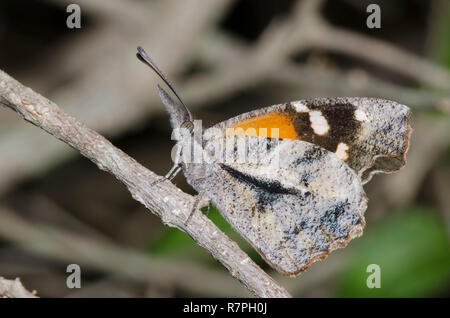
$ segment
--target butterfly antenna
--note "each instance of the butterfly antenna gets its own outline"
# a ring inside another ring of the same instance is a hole
[[[189,116],[189,119],[192,123],[193,119],[193,118],[191,113],[186,105],[176,91],[173,86],[170,82],[158,67],[154,61],[150,58],[143,48],[139,46],[137,49],[138,51],[137,56],[139,60],[146,64],[153,69],[158,76],[163,80],[173,93],[174,93],[185,109]]]

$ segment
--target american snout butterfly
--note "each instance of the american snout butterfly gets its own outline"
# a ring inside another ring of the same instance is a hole
[[[362,186],[377,173],[389,173],[397,171],[404,167],[411,133],[409,108],[393,101],[375,98],[319,98],[286,103],[267,107],[246,113],[217,124],[205,130],[199,143],[205,156],[209,156],[210,160],[200,162],[178,161],[166,177],[170,179],[180,168],[190,185],[202,196],[206,196],[219,210],[224,217],[262,256],[273,267],[285,275],[295,275],[306,269],[315,261],[323,259],[334,249],[345,247],[350,240],[361,235],[365,224],[364,213],[367,207],[367,198]],[[169,114],[173,129],[187,128],[189,133],[177,138],[177,145],[184,146],[192,135],[193,117],[170,83],[142,48],[138,48],[138,57],[156,71],[178,98],[181,104],[176,103],[158,84],[158,93]],[[263,154],[261,160],[225,160],[217,156],[218,148],[225,157],[233,157],[240,150],[235,138],[230,147],[223,147],[230,141],[230,137],[245,137],[247,155]]]

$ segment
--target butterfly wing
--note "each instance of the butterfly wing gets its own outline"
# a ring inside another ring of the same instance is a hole
[[[364,213],[368,203],[361,184],[369,181],[375,172],[389,173],[401,169],[405,164],[411,130],[409,108],[396,102],[372,98],[320,98],[276,105],[243,114],[218,124],[206,130],[203,136],[203,144],[206,153],[214,158],[206,163],[184,164],[183,169],[188,181],[197,191],[207,194],[232,226],[256,248],[269,264],[284,274],[294,275],[305,269],[314,261],[325,258],[333,249],[345,246],[350,239],[361,234],[364,226]],[[226,146],[230,136],[238,138],[246,137],[245,147],[239,147],[239,143],[231,142],[232,147]]]
[[[410,126],[410,111],[408,107],[392,101],[374,98],[316,98],[318,99],[304,100],[276,105],[246,113],[215,125],[212,129],[228,130],[232,129],[236,130],[243,129],[247,135],[255,135],[263,136],[302,140],[318,145],[334,153],[356,171],[363,183],[368,182],[374,173],[390,173],[401,169],[406,163],[406,153],[408,149],[410,134],[412,130]],[[278,135],[271,135],[272,128],[278,129]],[[204,132],[207,136],[208,129]],[[227,134],[233,134],[232,130]],[[242,134],[239,130],[236,134]]]
[[[205,148],[209,154],[225,153],[223,158],[210,163],[184,163],[184,172],[188,181],[198,192],[205,193],[231,225],[256,248],[269,264],[285,275],[295,275],[305,269],[316,260],[323,259],[334,249],[345,246],[352,238],[361,234],[365,223],[363,215],[367,205],[366,197],[359,178],[354,171],[334,154],[321,147],[308,142],[292,139],[277,139],[254,136],[245,136],[245,158],[237,158],[239,147],[223,147],[231,136],[217,136],[206,143]]]

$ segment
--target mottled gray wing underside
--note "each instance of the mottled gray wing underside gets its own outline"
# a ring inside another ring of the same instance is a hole
[[[279,271],[287,275],[295,275],[305,269],[316,260],[323,259],[334,249],[345,246],[353,237],[361,235],[365,223],[363,215],[367,205],[366,197],[359,178],[353,170],[333,153],[311,143],[290,139],[275,139],[251,136],[246,136],[250,155],[258,154],[261,158],[249,158],[243,162],[233,160],[217,162],[210,164],[184,164],[184,171],[188,181],[198,192],[207,194],[214,204],[231,225],[257,249],[267,262]],[[208,140],[206,147],[209,153],[212,148],[219,149],[224,137],[218,137]]]

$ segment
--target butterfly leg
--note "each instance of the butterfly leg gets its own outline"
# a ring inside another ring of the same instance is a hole
[[[180,172],[181,168],[182,167],[178,164],[174,164],[167,174],[165,176],[159,177],[153,182],[149,185],[151,186],[155,185],[155,184],[166,180],[170,181]]]
[[[182,167],[178,164],[174,164],[167,174],[164,177],[164,179],[166,179],[170,181],[180,172],[181,168]]]
[[[189,222],[192,216],[197,210],[202,208],[207,207],[207,210],[206,215],[208,215],[210,208],[210,199],[207,195],[203,193],[199,193],[195,198],[195,199],[192,210],[191,211],[186,221],[185,222],[185,226]]]
[[[207,209],[205,215],[208,216],[210,211],[210,200],[208,197],[207,208],[206,206]]]

